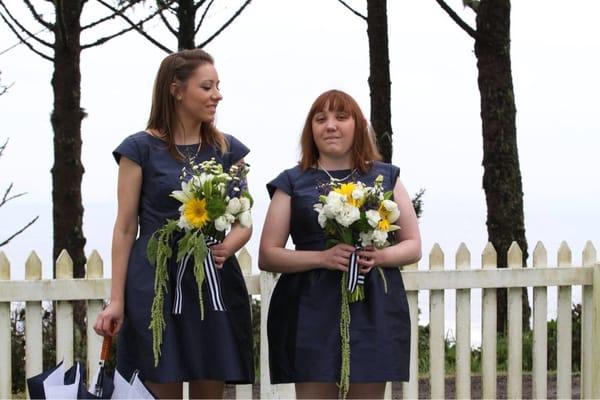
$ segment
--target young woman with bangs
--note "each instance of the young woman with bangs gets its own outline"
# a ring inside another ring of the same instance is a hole
[[[281,273],[271,299],[268,321],[269,356],[272,383],[295,383],[297,398],[337,398],[341,359],[340,330],[341,274],[348,269],[350,256],[356,248],[342,243],[326,250],[324,230],[319,226],[313,206],[318,200],[318,185],[334,179],[341,182],[360,181],[371,186],[378,175],[384,176],[384,190],[393,190],[393,200],[399,205],[400,216],[396,224],[402,228],[390,234],[393,245],[382,249],[367,247],[358,252],[360,271],[365,277],[365,301],[350,303],[350,384],[348,398],[383,398],[386,381],[407,381],[409,373],[410,320],[408,306],[399,267],[419,260],[421,256],[421,242],[416,216],[410,199],[399,178],[399,168],[382,162],[367,122],[356,101],[346,93],[330,89],[315,100],[308,113],[301,136],[301,159],[295,167],[283,171],[267,185],[271,201],[263,228],[260,245],[259,266],[262,270]],[[387,294],[384,281],[373,267],[382,267],[387,285]],[[294,243],[294,250],[284,248],[290,234]]]

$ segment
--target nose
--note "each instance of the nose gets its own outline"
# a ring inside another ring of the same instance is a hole
[[[337,125],[335,119],[333,118],[327,118],[326,123],[326,129],[329,131],[334,131],[337,129]]]
[[[213,93],[212,95],[212,99],[215,101],[219,101],[223,99],[223,97],[221,93],[217,88]]]

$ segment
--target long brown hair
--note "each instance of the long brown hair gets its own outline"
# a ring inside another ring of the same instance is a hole
[[[312,120],[316,113],[325,111],[342,112],[346,113],[354,119],[355,123],[354,141],[352,147],[352,157],[353,167],[358,169],[363,173],[367,172],[370,167],[369,162],[382,159],[375,142],[375,137],[370,132],[368,123],[356,101],[348,94],[339,90],[329,90],[320,95],[313,103],[306,118],[301,138],[301,158],[299,163],[302,170],[305,170],[316,165],[319,157],[319,152],[314,140],[312,126]]]
[[[214,65],[214,61],[211,55],[200,49],[191,49],[173,53],[164,58],[158,70],[154,84],[151,111],[146,129],[157,131],[161,137],[167,144],[169,152],[177,159],[182,159],[175,148],[174,131],[177,120],[175,101],[170,89],[173,83],[178,83],[185,85],[192,74],[200,65],[209,64]],[[215,128],[214,123],[206,123],[202,122],[200,128],[200,133],[203,143],[217,146],[222,153],[227,152],[227,144],[223,134]]]

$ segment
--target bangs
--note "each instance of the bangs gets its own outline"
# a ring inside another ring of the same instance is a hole
[[[358,106],[354,100],[350,96],[343,92],[336,90],[332,90],[324,93],[316,99],[311,110],[310,115],[313,116],[319,112],[331,111],[332,112],[344,112],[352,115],[356,115]]]

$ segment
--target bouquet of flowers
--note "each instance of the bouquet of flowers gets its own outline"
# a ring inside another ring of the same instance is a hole
[[[158,364],[165,325],[163,311],[165,292],[167,292],[169,276],[167,269],[168,261],[173,255],[172,243],[174,234],[179,234],[176,249],[176,261],[178,265],[176,288],[174,296],[173,314],[180,314],[182,309],[181,281],[190,258],[193,257],[193,270],[198,287],[201,318],[204,319],[204,303],[202,293],[202,285],[207,281],[209,288],[210,299],[213,309],[217,311],[225,311],[221,295],[220,284],[209,246],[221,242],[233,223],[238,222],[245,227],[250,227],[252,223],[250,211],[253,202],[247,188],[246,177],[249,169],[247,164],[233,165],[228,172],[224,172],[222,165],[213,159],[191,166],[191,172],[184,168],[181,178],[181,190],[174,190],[170,196],[182,203],[179,209],[180,215],[179,219],[168,219],[166,223],[151,236],[147,248],[147,256],[150,262],[156,269],[154,289],[155,295],[152,303],[150,328],[153,334],[153,348],[155,365]]]
[[[349,303],[364,300],[364,276],[359,273],[358,259],[357,252],[367,246],[381,248],[391,245],[388,239],[389,233],[401,228],[393,223],[399,218],[400,213],[397,204],[391,200],[393,193],[383,191],[383,176],[379,174],[371,187],[359,182],[352,182],[344,183],[337,181],[332,181],[318,187],[320,193],[319,200],[313,207],[318,214],[318,223],[326,231],[326,246],[329,248],[341,243],[352,245],[356,250],[350,258],[348,272],[343,272],[341,280],[341,318],[340,323],[342,342],[342,359],[340,389],[341,394],[345,399],[349,386],[350,353],[349,340],[349,328],[350,320]],[[377,268],[386,288],[385,277],[381,268]]]

